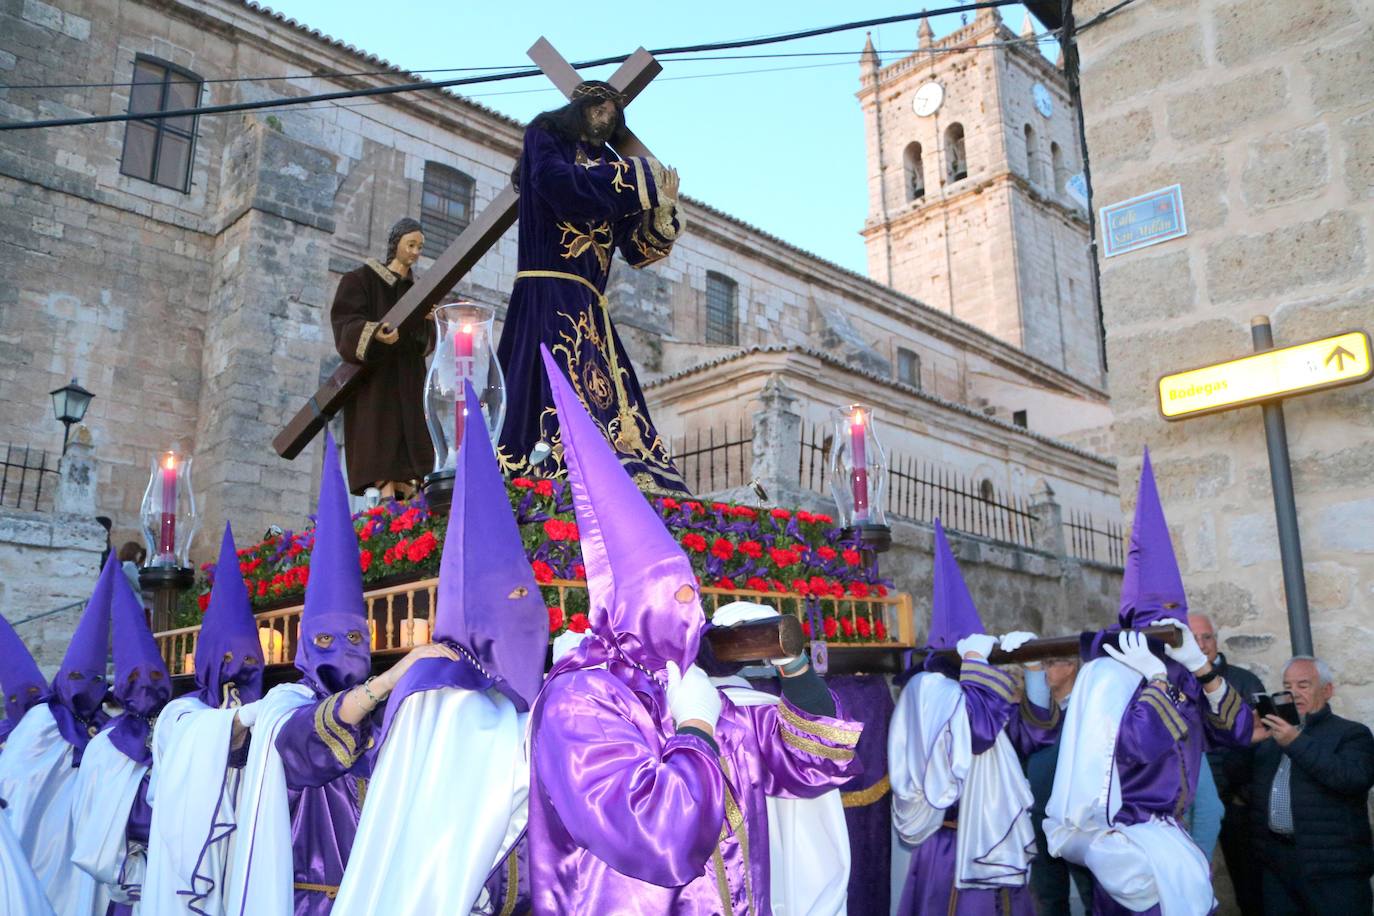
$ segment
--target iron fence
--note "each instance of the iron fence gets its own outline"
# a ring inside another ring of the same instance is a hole
[[[674,441],[670,457],[692,493],[711,492],[746,485],[752,478],[752,457],[753,425],[740,418],[733,424],[726,422],[718,427],[708,427],[704,433],[700,427]]]
[[[1123,525],[1111,522],[1098,522],[1091,514],[1071,510],[1065,517],[1066,548],[1070,557],[1117,566],[1124,566],[1125,552],[1125,530]]]
[[[58,461],[61,455],[52,455],[46,450],[35,450],[30,447],[7,444],[0,467],[0,506],[24,510],[51,511],[58,471]]]

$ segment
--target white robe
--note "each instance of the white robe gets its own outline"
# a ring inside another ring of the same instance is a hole
[[[78,770],[72,766],[74,749],[61,734],[47,704],[32,707],[11,733],[0,756],[0,798],[6,799],[9,824],[55,911],[63,916],[104,916],[109,901],[94,878],[74,865],[71,858],[75,838],[70,824]]]
[[[1089,868],[1102,888],[1127,909],[1143,911],[1158,903],[1164,916],[1203,916],[1215,905],[1208,863],[1180,825],[1160,818],[1127,827],[1112,823],[1122,804],[1115,753],[1121,719],[1142,679],[1137,672],[1111,658],[1100,658],[1087,663],[1078,675],[1062,731],[1058,765],[1044,825],[1049,853]]]
[[[847,911],[847,892],[851,865],[849,840],[840,791],[832,790],[812,799],[766,798],[770,863],[770,899],[773,916],[839,916]],[[753,706],[778,703],[780,697],[752,689],[743,678],[713,679],[737,706]]]
[[[292,916],[294,909],[294,865],[288,792],[283,764],[276,746],[277,735],[295,710],[315,701],[314,693],[302,683],[289,683],[273,687],[261,701],[253,727],[249,758],[244,768],[241,794],[238,805],[238,828],[234,837],[225,893],[225,913],[231,916]]]
[[[71,859],[77,866],[92,876],[103,888],[108,897],[118,903],[137,902],[145,870],[146,851],[139,843],[131,847],[126,838],[127,823],[140,783],[150,767],[133,761],[111,743],[108,731],[103,731],[89,742],[78,770],[71,814],[74,842]]]
[[[1011,742],[1003,729],[988,750],[974,755],[964,695],[958,682],[937,673],[921,672],[908,682],[897,702],[888,735],[888,762],[892,796],[893,839],[891,904],[896,908],[909,870],[912,850],[940,829],[949,806],[961,801],[956,842],[955,887],[970,890],[1026,886],[1035,839],[1029,813],[1034,800]]]
[[[530,770],[524,741],[527,713],[517,713],[509,699],[495,690],[477,691],[446,687],[409,694],[396,710],[374,768],[353,848],[331,916],[365,916],[382,912],[394,916],[468,913],[484,899],[484,881],[524,833]]]
[[[195,696],[186,696],[170,701],[159,716],[154,729],[153,762],[148,798],[153,813],[139,916],[188,916],[192,904],[211,916],[223,914],[223,887],[229,844],[236,822],[234,811],[240,777],[239,770],[228,766],[235,708],[210,708]]]
[[[30,916],[53,916],[53,910],[18,841],[5,816],[0,816],[0,913]]]

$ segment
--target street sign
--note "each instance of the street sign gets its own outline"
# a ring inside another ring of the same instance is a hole
[[[1264,351],[1250,356],[1182,372],[1161,376],[1157,385],[1160,411],[1165,420],[1178,420],[1364,381],[1374,376],[1374,366],[1369,335],[1361,330],[1346,333],[1292,346]]]
[[[1104,257],[1109,258],[1186,235],[1187,229],[1181,186],[1176,184],[1128,200],[1103,207],[1099,210]]]

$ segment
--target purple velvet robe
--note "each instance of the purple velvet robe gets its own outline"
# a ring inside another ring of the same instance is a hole
[[[498,350],[509,399],[497,455],[506,474],[560,476],[565,472],[561,449],[533,469],[525,459],[540,438],[556,446],[561,443],[558,421],[538,345],[546,344],[631,477],[644,489],[687,490],[653,424],[632,365],[602,301],[616,249],[632,267],[641,267],[667,256],[680,228],[672,203],[660,203],[652,174],[642,158],[621,159],[605,146],[565,141],[540,127],[527,129],[519,170],[518,271],[554,272],[580,278],[516,276]]]
[[[1116,766],[1121,788],[1121,807],[1114,821],[1124,825],[1142,823],[1155,815],[1177,819],[1192,805],[1204,752],[1215,747],[1249,747],[1253,724],[1252,710],[1229,685],[1216,714],[1193,675],[1171,660],[1165,662],[1173,689],[1142,683],[1123,715],[1116,745]],[[1094,885],[1094,914],[1134,914],[1101,889]],[[1144,913],[1159,914],[1157,905]]]
[[[840,787],[851,851],[851,870],[848,891],[848,909],[853,914],[888,912],[891,882],[891,795],[887,764],[888,733],[894,708],[891,690],[886,679],[878,674],[827,677],[827,685],[839,703],[865,726],[855,751],[864,771]]]
[[[693,914],[770,912],[768,830],[765,796],[816,797],[860,773],[854,749],[862,726],[843,717],[817,717],[801,711],[784,699],[779,705],[740,707],[722,695],[722,712],[714,733],[720,752],[698,734],[675,734],[662,687],[643,673],[617,664],[615,671],[588,669],[567,672],[548,681],[534,712],[531,786],[528,829],[534,913],[546,914]]]
[[[946,914],[961,916],[987,916],[991,914],[1011,914],[1033,916],[1034,908],[1029,886],[997,889],[960,889],[955,887],[957,826],[959,806],[957,802],[946,809],[944,825],[914,849],[897,913],[903,916]],[[959,680],[970,725],[972,751],[975,755],[991,749],[1000,731],[1005,730],[1017,751],[1024,754],[1053,743],[1062,721],[1057,707],[1050,711],[1016,698],[1014,678],[984,661],[963,660]]]
[[[367,784],[375,758],[372,752],[372,725],[382,719],[377,710],[357,725],[347,725],[338,715],[344,692],[319,696],[316,702],[295,710],[278,733],[276,745],[283,764],[288,791],[293,846],[296,916],[325,916],[332,907],[356,834]]]

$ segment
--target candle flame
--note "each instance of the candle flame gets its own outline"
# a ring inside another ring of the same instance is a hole
[[[854,425],[861,426],[865,424],[865,417],[864,412],[860,409],[856,409],[852,415],[852,422]]]
[[[170,470],[176,468],[176,457],[174,453],[169,453],[165,456],[164,463],[164,467]]]
[[[472,324],[465,324],[462,328],[462,333],[471,335],[472,331]]]

